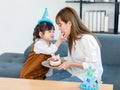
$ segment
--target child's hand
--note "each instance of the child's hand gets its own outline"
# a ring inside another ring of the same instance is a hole
[[[63,40],[67,40],[67,35],[65,33],[61,33],[58,39],[55,44],[58,48],[59,47]]]
[[[63,32],[62,31],[59,37],[59,39],[63,40],[67,40],[67,35]]]

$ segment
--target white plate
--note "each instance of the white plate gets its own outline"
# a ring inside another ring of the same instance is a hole
[[[43,61],[42,64],[44,66],[50,68],[58,68],[56,67],[50,66],[48,59],[47,61]]]
[[[50,65],[48,60],[45,61],[44,62],[43,60],[42,65],[49,68],[57,68],[59,67],[55,66],[54,67]],[[61,61],[63,62],[61,64],[64,62],[66,61]]]

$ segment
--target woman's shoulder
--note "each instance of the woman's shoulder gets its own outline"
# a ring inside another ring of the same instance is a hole
[[[96,41],[96,40],[94,36],[90,34],[82,34],[80,39],[78,39],[78,42],[83,42],[84,43],[88,42],[91,43],[95,43]]]
[[[80,37],[82,37],[82,39],[95,39],[93,35],[89,34],[84,34]]]
[[[84,43],[88,43],[94,45],[98,44],[97,43],[97,42],[94,36],[90,34],[84,34],[82,37],[82,42]]]

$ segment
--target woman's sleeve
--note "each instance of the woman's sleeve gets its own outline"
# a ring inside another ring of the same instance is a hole
[[[39,42],[36,42],[34,46],[34,52],[37,54],[43,53],[44,54],[53,54],[57,51],[58,47],[54,44],[51,43],[50,46],[44,44]]]
[[[93,68],[91,69],[93,69],[97,68],[95,67],[97,60],[98,62],[99,56],[98,54],[97,56],[99,48],[98,44],[96,40],[93,36],[91,36],[83,38],[82,43],[83,41],[84,47],[83,52],[85,56],[85,61],[83,63],[83,68],[86,69],[90,66]]]

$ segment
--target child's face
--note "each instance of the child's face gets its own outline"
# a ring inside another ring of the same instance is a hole
[[[50,42],[54,39],[54,30],[46,30],[44,33],[40,32],[40,37],[45,40],[45,41]]]

